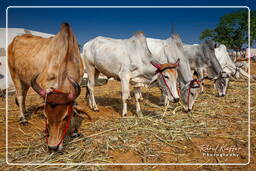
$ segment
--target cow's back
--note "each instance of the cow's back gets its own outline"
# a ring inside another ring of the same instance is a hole
[[[67,75],[68,75],[78,82],[80,81],[83,75],[83,63],[80,55],[77,41],[75,37],[69,24],[65,23],[61,25],[61,29],[59,33],[52,37],[48,38],[43,38],[38,36],[28,35],[28,34],[20,36],[15,37],[11,44],[9,45],[8,52],[9,57],[8,61],[10,72],[14,82],[16,79],[29,86],[32,79],[36,74],[40,74],[38,81],[40,85],[44,88],[48,88],[52,87],[56,89],[60,89],[64,91],[70,92],[73,88],[68,79],[67,80]]]
[[[21,35],[23,36],[19,36],[15,37],[11,44],[9,45],[8,50],[8,63],[10,71],[12,77],[18,77],[25,83],[29,85],[30,85],[30,81],[34,74],[37,73],[41,73],[43,68],[47,65],[48,60],[47,59],[48,46],[50,41],[50,38],[42,38],[38,36],[26,35]]]
[[[86,66],[89,63],[95,66],[99,71],[105,75],[112,77],[118,77],[118,72],[119,74],[120,70],[125,70],[129,71],[130,65],[130,53],[136,53],[134,52],[135,48],[132,52],[131,49],[133,47],[126,47],[130,45],[125,40],[108,38],[99,36],[91,40],[84,45],[83,52],[85,62]]]

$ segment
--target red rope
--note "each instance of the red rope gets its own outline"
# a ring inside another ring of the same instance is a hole
[[[168,89],[170,93],[174,100],[174,97],[165,79],[164,78],[163,74],[162,73],[161,71],[160,73],[164,82]]]
[[[72,105],[70,104],[68,107],[68,123],[67,121],[66,126],[62,136],[61,140],[58,144],[57,146],[59,146],[64,139],[66,135],[70,124],[71,116],[72,109]]]

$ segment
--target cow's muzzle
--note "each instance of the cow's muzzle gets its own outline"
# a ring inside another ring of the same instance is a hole
[[[58,146],[48,146],[49,153],[50,152],[57,152],[58,150]]]
[[[55,146],[48,146],[48,148],[49,152],[57,152],[62,150],[62,144]]]

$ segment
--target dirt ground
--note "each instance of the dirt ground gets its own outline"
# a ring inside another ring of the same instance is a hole
[[[18,118],[19,110],[15,103],[15,96],[9,96],[8,101],[8,162],[13,163],[91,163],[210,163],[244,163],[244,166],[234,165],[216,166],[208,165],[186,166],[161,166],[157,165],[137,166],[78,166],[80,165],[70,166],[14,166],[6,164],[5,133],[5,99],[0,100],[0,109],[1,113],[0,124],[0,170],[47,170],[53,170],[61,168],[65,170],[157,170],[250,170],[256,170],[256,160],[255,156],[256,150],[256,140],[255,136],[256,128],[255,122],[256,104],[256,80],[251,80],[251,121],[250,164],[245,164],[249,160],[248,153],[248,83],[246,79],[241,78],[230,82],[228,91],[226,97],[217,97],[211,81],[205,81],[205,93],[199,95],[192,112],[188,113],[184,112],[179,103],[171,104],[166,113],[166,117],[162,118],[165,108],[158,105],[160,94],[159,88],[143,89],[144,101],[140,102],[144,117],[138,118],[135,114],[135,101],[133,98],[128,105],[128,117],[122,119],[120,115],[122,109],[120,83],[116,81],[111,81],[106,85],[100,87],[96,87],[95,93],[97,102],[100,112],[94,112],[90,110],[84,100],[85,88],[83,88],[81,94],[78,99],[78,103],[82,106],[92,118],[92,120],[85,118],[82,123],[80,131],[84,136],[73,139],[66,139],[63,152],[61,153],[49,153],[45,144],[44,131],[44,120],[42,117],[42,111],[34,112],[34,110],[42,101],[37,94],[30,90],[26,101],[27,107],[33,114],[29,117],[29,126],[21,126],[18,122]],[[256,74],[256,62],[251,65],[251,74]],[[212,154],[231,154],[236,156],[206,156]]]

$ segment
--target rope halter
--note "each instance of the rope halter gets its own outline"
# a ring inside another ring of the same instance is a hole
[[[174,100],[175,98],[172,92],[170,87],[169,87],[165,78],[163,74],[164,71],[168,69],[176,69],[179,65],[179,63],[180,59],[178,59],[174,64],[170,64],[164,67],[161,67],[164,65],[160,64],[155,64],[151,62],[152,65],[156,68],[158,69],[155,71],[155,74],[159,73],[160,74],[163,81],[165,85],[169,91],[171,95],[173,98]]]

